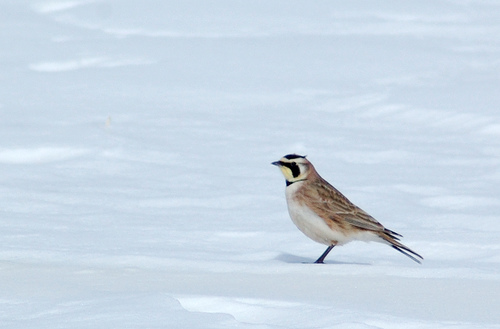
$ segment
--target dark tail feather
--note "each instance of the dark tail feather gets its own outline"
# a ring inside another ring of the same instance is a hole
[[[384,234],[380,236],[390,245],[395,249],[419,264],[421,264],[421,260],[423,260],[423,257],[398,241],[400,239],[397,237],[402,237],[401,235],[395,232],[385,229]]]
[[[400,240],[399,238],[403,237],[402,235],[395,232],[391,230],[385,229],[384,227],[384,233],[388,235],[392,238],[399,241]]]
[[[418,254],[410,249],[405,247],[404,251],[401,247],[394,245],[392,245],[393,248],[400,252],[414,261],[420,264],[421,264],[421,261],[415,257],[413,255],[417,256],[419,258],[423,260],[423,257]],[[414,254],[412,255],[410,254]]]

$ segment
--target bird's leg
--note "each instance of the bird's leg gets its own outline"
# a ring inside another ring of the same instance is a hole
[[[325,258],[328,254],[334,247],[336,245],[330,245],[325,251],[314,263],[316,263],[320,264],[324,263],[324,260]]]

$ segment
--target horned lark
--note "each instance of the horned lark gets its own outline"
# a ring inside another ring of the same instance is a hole
[[[354,240],[373,241],[384,243],[391,246],[416,262],[421,263],[419,259],[424,259],[418,254],[399,242],[400,234],[387,229],[371,216],[351,202],[342,194],[319,175],[312,164],[304,156],[289,154],[277,161],[272,163],[280,168],[286,180],[286,197],[289,214],[294,224],[307,236],[317,242],[328,246],[324,253],[314,263],[323,263],[326,256],[337,245],[343,245]]]

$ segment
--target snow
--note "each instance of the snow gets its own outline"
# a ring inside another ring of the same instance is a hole
[[[409,2],[331,1],[232,1],[31,0],[3,0],[0,9],[0,328],[500,328],[500,89],[500,2],[449,0]],[[306,154],[321,175],[388,228],[404,235],[402,242],[426,258],[420,266],[383,244],[356,242],[334,249],[323,265],[311,264],[325,248],[302,235],[288,218],[282,174],[270,163],[289,153]]]

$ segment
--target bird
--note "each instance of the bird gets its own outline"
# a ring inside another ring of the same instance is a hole
[[[286,187],[285,191],[289,215],[298,229],[308,237],[318,243],[327,245],[327,249],[314,263],[323,264],[326,257],[335,246],[340,246],[355,240],[380,242],[388,245],[421,265],[423,257],[400,242],[401,235],[386,228],[373,217],[353,203],[338,190],[320,176],[311,162],[304,156],[293,154],[289,154],[271,164],[279,167],[286,180]]]

